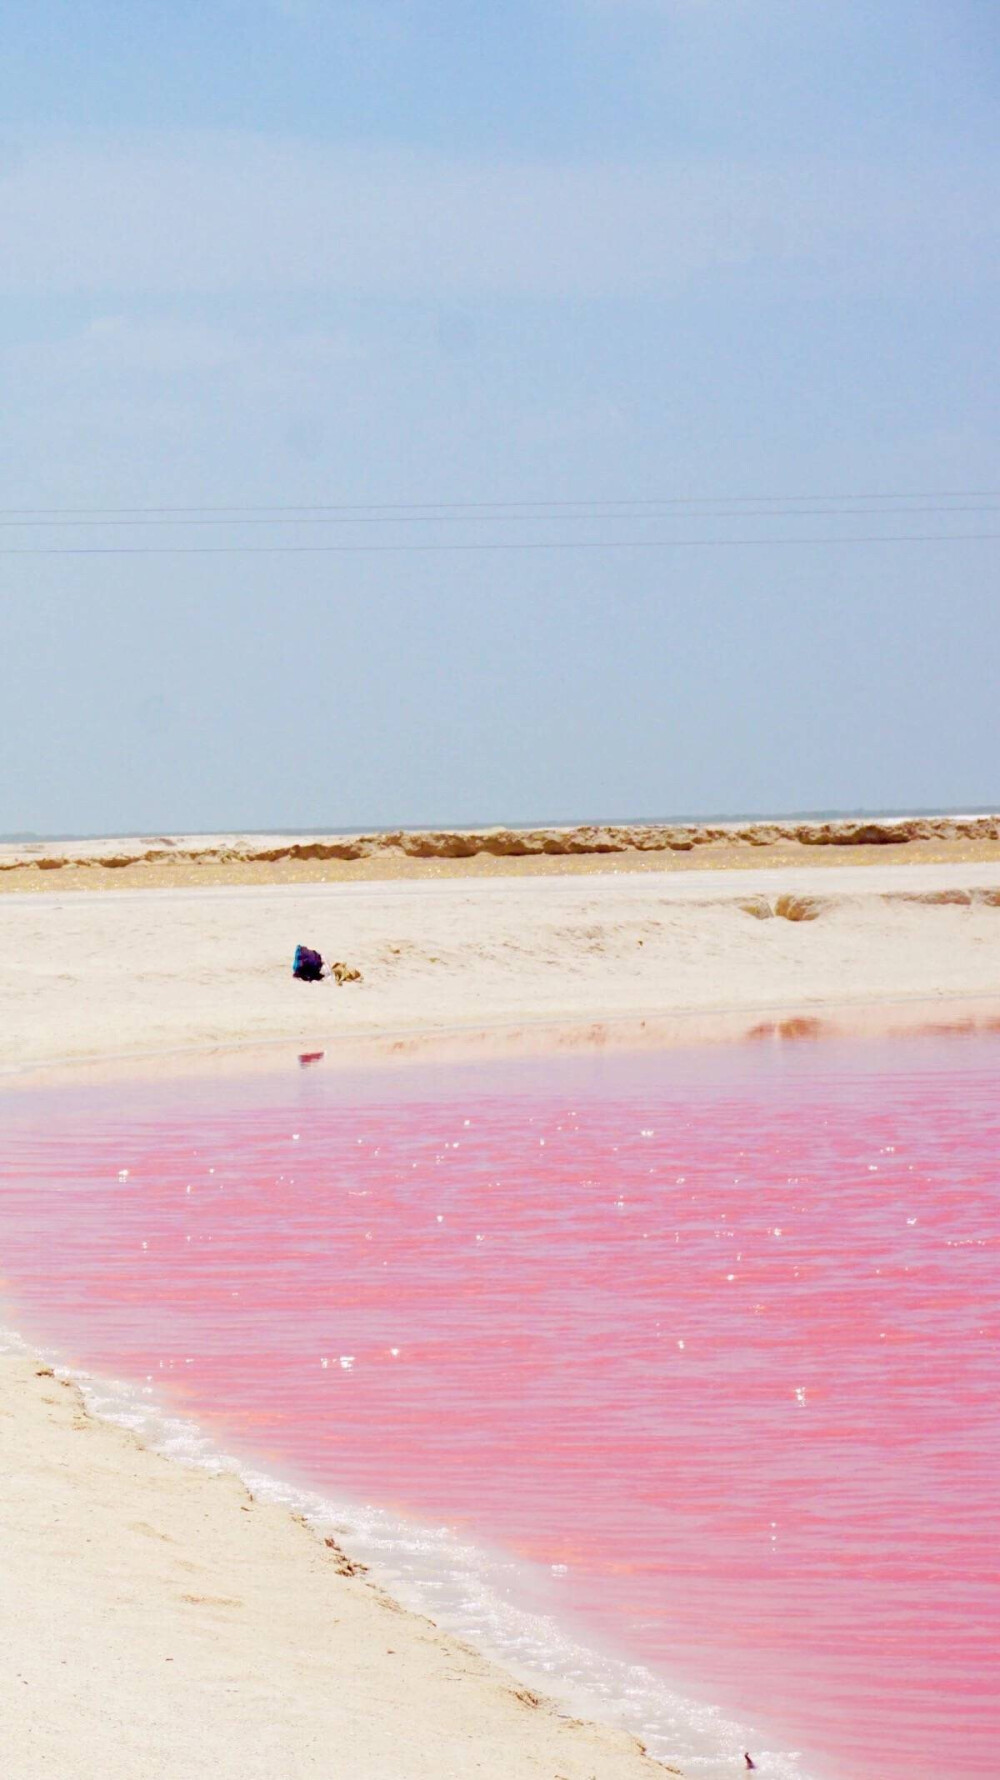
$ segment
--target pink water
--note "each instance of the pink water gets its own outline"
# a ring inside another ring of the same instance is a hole
[[[800,1749],[803,1771],[854,1780],[995,1779],[1000,1759],[996,1656],[1000,1618],[997,1247],[1000,1036],[989,1035],[847,1045],[821,1043],[542,1063],[406,1069],[355,1077],[321,1065],[233,1082],[8,1094],[0,1182],[0,1239],[10,1319],[79,1365],[133,1379],[281,1474],[488,1542],[543,1568],[560,1609],[580,1632],[715,1701],[778,1750]]]

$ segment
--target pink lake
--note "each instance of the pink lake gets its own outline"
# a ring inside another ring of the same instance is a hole
[[[458,1627],[533,1669],[626,1699],[629,1721],[690,1775],[734,1774],[749,1743],[762,1774],[851,1780],[994,1780],[1000,1760],[997,1641],[1000,1610],[997,1251],[1000,1035],[770,1044],[648,1054],[353,1072],[320,1063],[239,1077],[5,1092],[0,1217],[6,1320],[69,1364],[130,1382],[143,1400],[198,1423],[222,1449],[328,1499],[385,1567]]]

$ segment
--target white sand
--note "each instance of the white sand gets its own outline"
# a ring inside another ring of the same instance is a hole
[[[0,1066],[281,1038],[308,1046],[386,1034],[536,1025],[651,1021],[726,1011],[751,1018],[762,1011],[817,1012],[829,1006],[1000,995],[1000,908],[985,900],[951,903],[920,898],[1000,898],[1000,865],[823,866],[814,869],[342,884],[195,890],[13,895],[0,898]],[[362,969],[361,985],[302,985],[290,977],[291,954],[299,940]],[[757,918],[745,908],[783,905],[816,919]]]
[[[734,1031],[769,1017],[803,1017],[845,1008],[960,1004],[975,1019],[1000,1000],[1000,866],[992,864],[624,876],[6,896],[0,902],[0,1062],[9,1067],[277,1038],[352,1055],[361,1040],[493,1029],[522,1044],[586,1028],[592,1037],[667,1034],[712,1017]],[[511,1679],[421,1620],[394,1607],[367,1579],[339,1575],[337,1557],[283,1511],[250,1503],[237,1483],[175,1466],[83,1414],[75,1391],[11,1354],[0,1358],[0,1530],[5,1558],[0,1612],[3,1772],[13,1780],[194,1780],[411,1780],[479,1775],[493,1780],[633,1780],[663,1772],[620,1733],[579,1726],[519,1696]],[[363,969],[361,985],[302,985],[290,979],[291,950],[300,939]]]

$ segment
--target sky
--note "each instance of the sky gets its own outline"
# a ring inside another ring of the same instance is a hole
[[[983,0],[516,0],[497,6],[405,0],[35,0],[0,19],[0,832],[113,833],[491,823],[830,810],[997,806],[1000,739],[998,276],[1000,21]]]

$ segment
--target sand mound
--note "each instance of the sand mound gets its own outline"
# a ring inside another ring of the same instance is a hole
[[[565,858],[593,858],[640,853],[668,855],[721,846],[731,849],[772,848],[781,844],[811,848],[901,847],[916,842],[1000,842],[1000,814],[858,820],[757,822],[745,824],[630,824],[520,829],[508,828],[393,831],[310,837],[222,836],[137,838],[132,840],[16,843],[0,847],[0,872],[34,868],[43,873],[74,867],[118,871],[137,865],[274,864],[287,861],[435,860]]]

